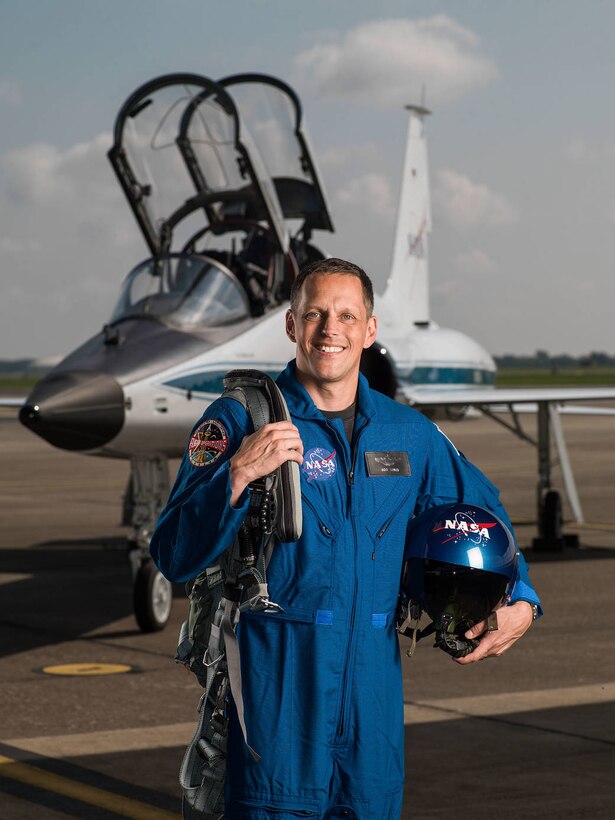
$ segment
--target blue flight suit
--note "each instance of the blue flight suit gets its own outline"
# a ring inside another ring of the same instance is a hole
[[[412,516],[438,504],[466,501],[488,508],[510,525],[494,486],[457,450],[435,425],[419,413],[372,390],[360,375],[352,453],[339,419],[326,420],[296,377],[293,361],[277,379],[304,444],[302,473],[303,531],[300,541],[275,546],[268,571],[269,596],[284,608],[283,614],[244,613],[238,628],[248,740],[263,758],[255,763],[246,748],[235,715],[230,718],[226,819],[355,818],[362,820],[396,820],[400,817],[404,776],[404,730],[401,661],[394,623],[407,525]],[[202,418],[214,420],[229,434],[224,454],[214,450],[210,466],[193,466],[186,454],[168,503],[159,520],[151,545],[152,556],[165,576],[174,581],[188,580],[211,564],[230,546],[247,510],[249,494],[245,490],[235,509],[230,506],[229,458],[252,428],[244,407],[231,399],[216,399]],[[410,476],[368,475],[365,452],[409,454]],[[529,581],[523,556],[512,599],[540,603]]]

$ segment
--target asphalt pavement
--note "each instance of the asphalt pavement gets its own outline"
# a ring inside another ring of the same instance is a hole
[[[170,818],[179,816],[178,768],[185,748],[195,728],[200,688],[189,674],[172,662],[177,634],[187,609],[184,591],[177,586],[170,626],[159,634],[142,635],[132,616],[132,580],[126,554],[126,528],[120,526],[121,497],[127,477],[127,464],[57,451],[25,430],[7,410],[0,415],[0,816],[3,820],[79,818]],[[587,524],[567,526],[580,535],[581,547],[556,554],[535,554],[528,548],[535,533],[536,452],[486,418],[440,424],[457,445],[494,480],[511,515],[546,613],[506,655],[462,668],[424,640],[411,660],[404,656],[408,643],[402,638],[406,706],[406,794],[403,818],[473,820],[497,818],[613,818],[615,807],[615,417],[565,417],[563,424]]]

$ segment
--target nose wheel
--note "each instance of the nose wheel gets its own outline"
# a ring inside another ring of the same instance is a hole
[[[172,585],[161,573],[152,560],[147,560],[141,565],[135,576],[133,592],[133,604],[135,617],[142,632],[147,633],[155,632],[164,629],[170,617],[172,606]]]

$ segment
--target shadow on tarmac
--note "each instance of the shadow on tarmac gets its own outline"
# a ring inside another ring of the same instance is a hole
[[[446,817],[461,820],[516,820],[520,817],[551,818],[612,818],[615,804],[612,773],[615,769],[615,741],[575,733],[593,725],[615,725],[615,703],[588,705],[508,714],[496,717],[474,718],[406,726],[405,732],[406,754],[406,784],[402,817],[417,820]]]
[[[9,579],[3,584],[0,599],[0,657],[76,639],[133,614],[132,581],[125,538],[79,539],[39,543],[28,549],[0,550],[0,572],[17,576],[14,581]],[[135,622],[135,629],[105,633],[105,638],[131,637],[141,634]],[[180,584],[173,587],[174,598],[186,598],[184,586]]]

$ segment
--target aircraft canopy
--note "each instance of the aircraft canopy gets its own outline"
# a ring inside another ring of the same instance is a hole
[[[251,134],[274,185],[285,219],[301,218],[309,230],[315,229],[334,230],[324,194],[303,121],[301,103],[294,91],[279,79],[260,74],[250,73],[230,76],[219,81],[231,96],[240,114],[241,120]]]
[[[119,298],[110,320],[110,324],[131,318],[158,318],[174,326],[188,329],[194,327],[219,327],[244,320],[250,315],[250,308],[245,292],[234,275],[222,264],[205,256],[173,254],[167,254],[156,259],[150,258],[133,269],[125,279]]]
[[[289,241],[281,207],[268,171],[231,97],[220,85],[197,74],[174,74],[157,78],[140,87],[124,103],[116,120],[113,145],[109,157],[152,253],[159,254],[168,250],[181,214],[182,241],[204,225],[220,223],[229,216],[267,222],[280,248],[286,254]]]

